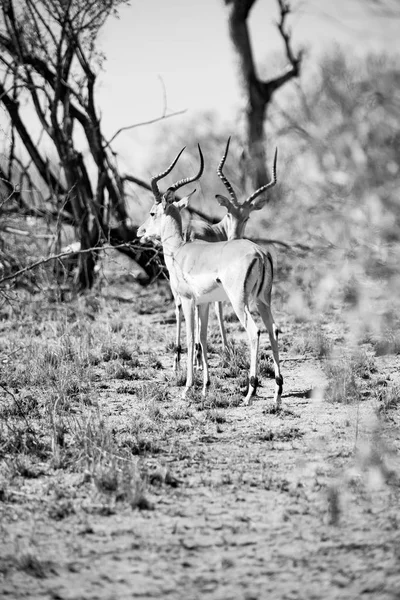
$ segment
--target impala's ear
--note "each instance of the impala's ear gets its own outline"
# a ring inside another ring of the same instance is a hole
[[[179,208],[177,209],[181,210],[187,207],[189,203],[190,197],[195,193],[196,189],[195,189],[191,192],[186,196],[185,196],[178,201],[175,202],[175,205]]]
[[[215,197],[218,201],[220,205],[228,209],[229,210],[230,205],[231,207],[231,201],[230,203],[229,199],[222,195],[218,194]]]
[[[175,198],[174,191],[173,191],[169,189],[163,194],[162,199],[162,205],[164,209],[170,204],[174,202]]]
[[[256,198],[251,204],[251,208],[256,211],[261,209],[265,206],[267,202],[267,198],[263,198],[261,196],[260,198]]]

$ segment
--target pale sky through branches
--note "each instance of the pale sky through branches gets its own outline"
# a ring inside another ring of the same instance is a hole
[[[165,87],[169,111],[186,109],[188,113],[204,109],[213,109],[224,118],[233,118],[240,99],[233,53],[228,35],[226,7],[223,0],[131,0],[130,5],[121,8],[119,19],[110,17],[100,34],[99,45],[105,56],[104,71],[99,78],[97,98],[105,133],[109,139],[119,128],[160,116],[163,108],[163,83]],[[289,23],[293,33],[293,47],[305,46],[308,50],[302,75],[305,77],[315,63],[316,56],[334,43],[344,44],[353,55],[370,50],[395,51],[398,40],[399,19],[384,16],[373,0],[291,0],[293,11]],[[263,77],[274,76],[286,64],[283,45],[275,24],[278,15],[277,0],[258,0],[253,7],[249,22],[255,58]],[[113,146],[125,156],[131,144],[147,136],[144,127],[121,133]],[[149,136],[154,125],[147,129]]]

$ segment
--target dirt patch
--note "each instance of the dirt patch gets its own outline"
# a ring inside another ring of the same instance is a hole
[[[309,353],[297,354],[290,350],[291,324],[283,314],[278,316],[288,335],[282,351],[282,371],[285,383],[281,412],[272,407],[274,380],[264,376],[255,402],[250,408],[239,405],[238,378],[223,376],[217,333],[211,358],[211,373],[215,377],[206,401],[200,397],[200,387],[185,401],[181,399],[181,383],[171,370],[173,356],[167,347],[174,334],[174,325],[143,314],[128,324],[126,306],[116,303],[107,323],[116,323],[120,317],[124,327],[111,327],[112,335],[91,364],[91,379],[57,400],[64,403],[64,433],[59,432],[58,463],[40,432],[33,428],[31,444],[39,440],[45,450],[35,458],[3,454],[2,481],[0,492],[1,529],[0,568],[0,594],[2,598],[106,599],[119,598],[260,599],[264,598],[311,599],[391,599],[400,598],[400,519],[399,515],[400,473],[398,430],[399,414],[394,391],[390,397],[383,390],[395,386],[400,364],[399,356],[377,356],[370,374],[355,401],[328,402],[324,395],[327,383],[323,359]],[[21,398],[16,388],[5,384],[9,393],[3,395],[9,411],[19,409],[28,426],[42,404],[42,395],[33,391],[16,405],[9,394]],[[82,460],[75,447],[83,430],[86,441],[81,448],[102,449],[92,456],[91,468],[67,462],[68,455]],[[230,334],[239,343],[244,334],[232,323]],[[2,412],[10,427],[17,416]],[[116,449],[114,457],[105,459],[108,448]]]

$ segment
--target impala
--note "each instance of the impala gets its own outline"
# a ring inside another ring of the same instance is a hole
[[[203,221],[191,222],[186,232],[186,238],[192,241],[199,240],[210,242],[218,242],[242,238],[251,212],[262,209],[268,199],[258,197],[275,185],[277,180],[276,175],[277,149],[275,152],[271,182],[259,188],[249,196],[240,204],[231,184],[222,171],[227,157],[231,138],[229,136],[224,153],[217,169],[217,173],[229,193],[229,198],[218,194],[215,196],[219,203],[227,209],[227,213],[218,223],[211,225]],[[215,308],[221,334],[223,348],[227,348],[227,341],[223,318],[222,302],[216,302]],[[201,352],[197,327],[196,334],[196,366],[201,367]],[[180,314],[177,313],[177,327],[180,332]],[[176,359],[175,368],[180,360]],[[200,323],[197,317],[196,322]]]
[[[207,356],[207,321],[210,302],[229,300],[240,322],[247,332],[250,348],[250,363],[248,391],[243,403],[250,404],[258,386],[257,371],[257,362],[260,332],[250,312],[250,303],[254,301],[268,332],[272,349],[275,373],[275,405],[279,407],[282,393],[283,379],[280,371],[278,345],[278,332],[271,313],[271,295],[273,275],[273,265],[271,255],[249,240],[241,239],[222,242],[209,243],[202,241],[184,241],[180,210],[187,205],[191,194],[177,201],[174,192],[180,187],[201,177],[203,162],[199,146],[201,162],[199,173],[194,177],[182,180],[169,187],[165,193],[161,195],[156,183],[172,170],[183,150],[178,155],[166,170],[152,179],[152,187],[155,201],[150,211],[150,215],[139,229],[137,234],[143,241],[154,239],[161,240],[166,265],[169,272],[171,288],[174,296],[181,304],[186,324],[187,342],[187,376],[184,396],[193,385],[193,364],[195,337],[195,308],[198,307],[200,326],[200,339],[203,367],[203,395],[205,395],[209,382],[209,372]]]

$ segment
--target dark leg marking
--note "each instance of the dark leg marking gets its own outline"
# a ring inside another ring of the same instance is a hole
[[[258,288],[257,295],[258,296],[259,296],[263,288],[265,279],[266,271],[265,265],[263,263],[262,268],[262,276],[261,281]]]
[[[273,278],[274,272],[273,263],[271,255],[270,256],[269,252],[267,257],[270,263],[271,269],[271,274]]]
[[[197,343],[195,344],[195,348],[196,360],[199,365],[200,364],[202,363],[202,350],[201,343]]]
[[[275,378],[276,383],[279,387],[278,392],[280,396],[282,394],[283,384],[283,378],[282,376],[278,376],[276,377]]]
[[[249,383],[252,388],[253,388],[252,395],[255,395],[259,384],[259,379],[256,377],[252,376],[250,379]]]
[[[177,359],[178,362],[180,362],[181,355],[182,353],[182,349],[181,345],[177,345],[175,348],[175,352]]]

